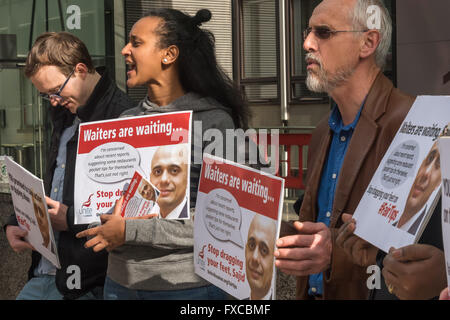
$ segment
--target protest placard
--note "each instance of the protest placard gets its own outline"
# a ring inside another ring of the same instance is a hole
[[[60,268],[60,264],[54,235],[45,199],[45,193],[42,180],[38,178],[8,157],[5,160],[8,177],[15,214],[18,222],[19,227],[29,232],[25,238],[34,248],[38,252],[58,268]]]
[[[276,277],[274,252],[276,240],[279,236],[283,200],[284,180],[278,177],[263,173],[257,170],[209,155],[204,154],[202,169],[194,217],[194,258],[195,272],[202,277],[238,299],[270,300],[276,298]]]
[[[356,225],[355,234],[386,252],[392,247],[398,248],[415,243],[418,241],[440,197],[441,176],[440,157],[437,140],[450,118],[450,97],[434,96],[420,96],[416,100],[400,127],[390,146],[383,157],[354,214]]]
[[[189,182],[191,154],[191,123],[192,111],[123,118],[80,124],[76,166],[74,203],[75,217],[75,224],[86,224],[99,221],[99,215],[112,213],[116,201],[128,187],[131,179],[136,172],[147,178],[160,192],[158,202],[154,209],[162,218],[173,219],[189,219]]]
[[[439,149],[441,157],[441,164],[442,186],[442,227],[443,241],[445,254],[446,268],[448,285],[450,288],[450,137],[447,136],[439,138]]]

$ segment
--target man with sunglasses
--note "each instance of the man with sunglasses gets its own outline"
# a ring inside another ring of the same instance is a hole
[[[392,83],[382,73],[391,40],[392,29],[389,14],[381,0],[324,0],[315,9],[309,21],[309,27],[305,30],[303,47],[306,51],[307,85],[311,91],[328,93],[334,102],[332,110],[318,125],[313,133],[308,156],[307,184],[299,214],[299,222],[293,223],[297,232],[277,240],[276,266],[286,273],[297,276],[297,298],[302,299],[366,299],[368,294],[366,268],[355,264],[342,248],[335,244],[341,222],[342,213],[353,213],[369,183],[379,163],[415,99],[394,88]],[[373,28],[370,19],[374,7],[379,13],[379,28]],[[375,255],[372,260],[375,265]]]
[[[47,195],[46,199],[53,228],[58,245],[61,269],[57,269],[36,251],[32,252],[32,264],[29,271],[29,280],[16,299],[46,300],[67,299],[86,299],[101,298],[107,266],[107,253],[94,253],[89,249],[84,248],[84,242],[76,238],[75,234],[87,228],[87,225],[74,225],[74,213],[73,206],[75,166],[79,123],[116,118],[124,111],[134,106],[130,99],[113,83],[106,72],[100,68],[96,70],[86,47],[82,41],[70,33],[63,32],[43,34],[37,38],[27,58],[24,74],[30,79],[42,98],[51,104],[50,112],[53,128],[47,159],[47,168],[44,178],[44,184]],[[32,248],[24,239],[26,232],[19,228],[14,215],[12,215],[6,228],[7,238],[12,248],[17,252]]]

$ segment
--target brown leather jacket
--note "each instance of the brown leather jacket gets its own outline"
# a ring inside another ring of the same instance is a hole
[[[343,212],[353,214],[358,204],[381,160],[414,101],[414,98],[403,93],[394,87],[390,80],[380,72],[370,90],[344,159],[337,183],[330,225],[333,243],[331,263],[331,267],[324,272],[323,287],[323,299],[366,299],[368,294],[366,283],[368,276],[366,269],[353,264],[342,249],[335,244],[338,229],[342,224],[341,216]],[[299,221],[317,221],[317,203],[318,191],[321,175],[330,145],[332,134],[328,124],[329,113],[319,124],[313,133],[308,156],[308,164],[307,185],[299,217]],[[308,277],[297,277],[297,299],[308,299]]]

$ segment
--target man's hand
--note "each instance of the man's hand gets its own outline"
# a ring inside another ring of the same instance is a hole
[[[68,230],[67,219],[67,213],[68,207],[65,205],[46,196],[46,201],[53,229],[60,231],[64,231]]]
[[[414,244],[398,249],[391,249],[383,262],[384,267],[382,271],[385,282],[391,293],[396,295],[400,299],[410,300],[413,299],[430,299],[439,295],[442,290],[447,286],[446,276],[444,252],[433,246],[421,244]]]
[[[29,243],[24,240],[24,237],[26,237],[28,233],[26,230],[24,230],[17,226],[10,225],[6,227],[6,236],[11,247],[15,252],[19,253],[29,249],[34,250],[35,250],[33,246]]]
[[[331,232],[327,226],[322,223],[304,222],[302,223],[298,221],[294,223],[294,227],[299,234],[284,237],[279,239],[276,244],[278,248],[274,254],[276,258],[276,266],[284,273],[297,276],[304,276],[321,272],[327,269],[330,265],[332,248]]]
[[[365,267],[376,264],[376,256],[379,249],[354,234],[356,227],[356,221],[352,217],[352,215],[344,213],[342,216],[342,220],[344,223],[338,231],[338,235],[336,240],[336,244],[343,249],[349,258],[356,264],[360,266]]]

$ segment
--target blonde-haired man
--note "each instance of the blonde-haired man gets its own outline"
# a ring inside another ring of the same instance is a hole
[[[57,269],[48,261],[36,252],[32,253],[32,264],[29,271],[29,280],[16,299],[34,299],[38,300],[57,299],[97,298],[101,296],[107,265],[107,253],[96,254],[84,247],[84,242],[76,239],[75,234],[87,228],[87,225],[74,225],[73,201],[75,166],[79,123],[115,118],[133,105],[126,95],[112,82],[107,73],[100,69],[96,70],[85,44],[72,34],[65,32],[41,34],[36,40],[27,57],[25,75],[31,80],[43,99],[48,100],[51,106],[50,111],[53,128],[47,162],[47,168],[44,181],[47,196],[46,199],[53,228],[58,244],[58,250],[62,269]],[[19,228],[13,215],[6,226],[7,239],[12,247],[17,253],[31,247],[23,240],[27,233]],[[78,281],[68,281],[73,274],[72,265],[79,266]]]

